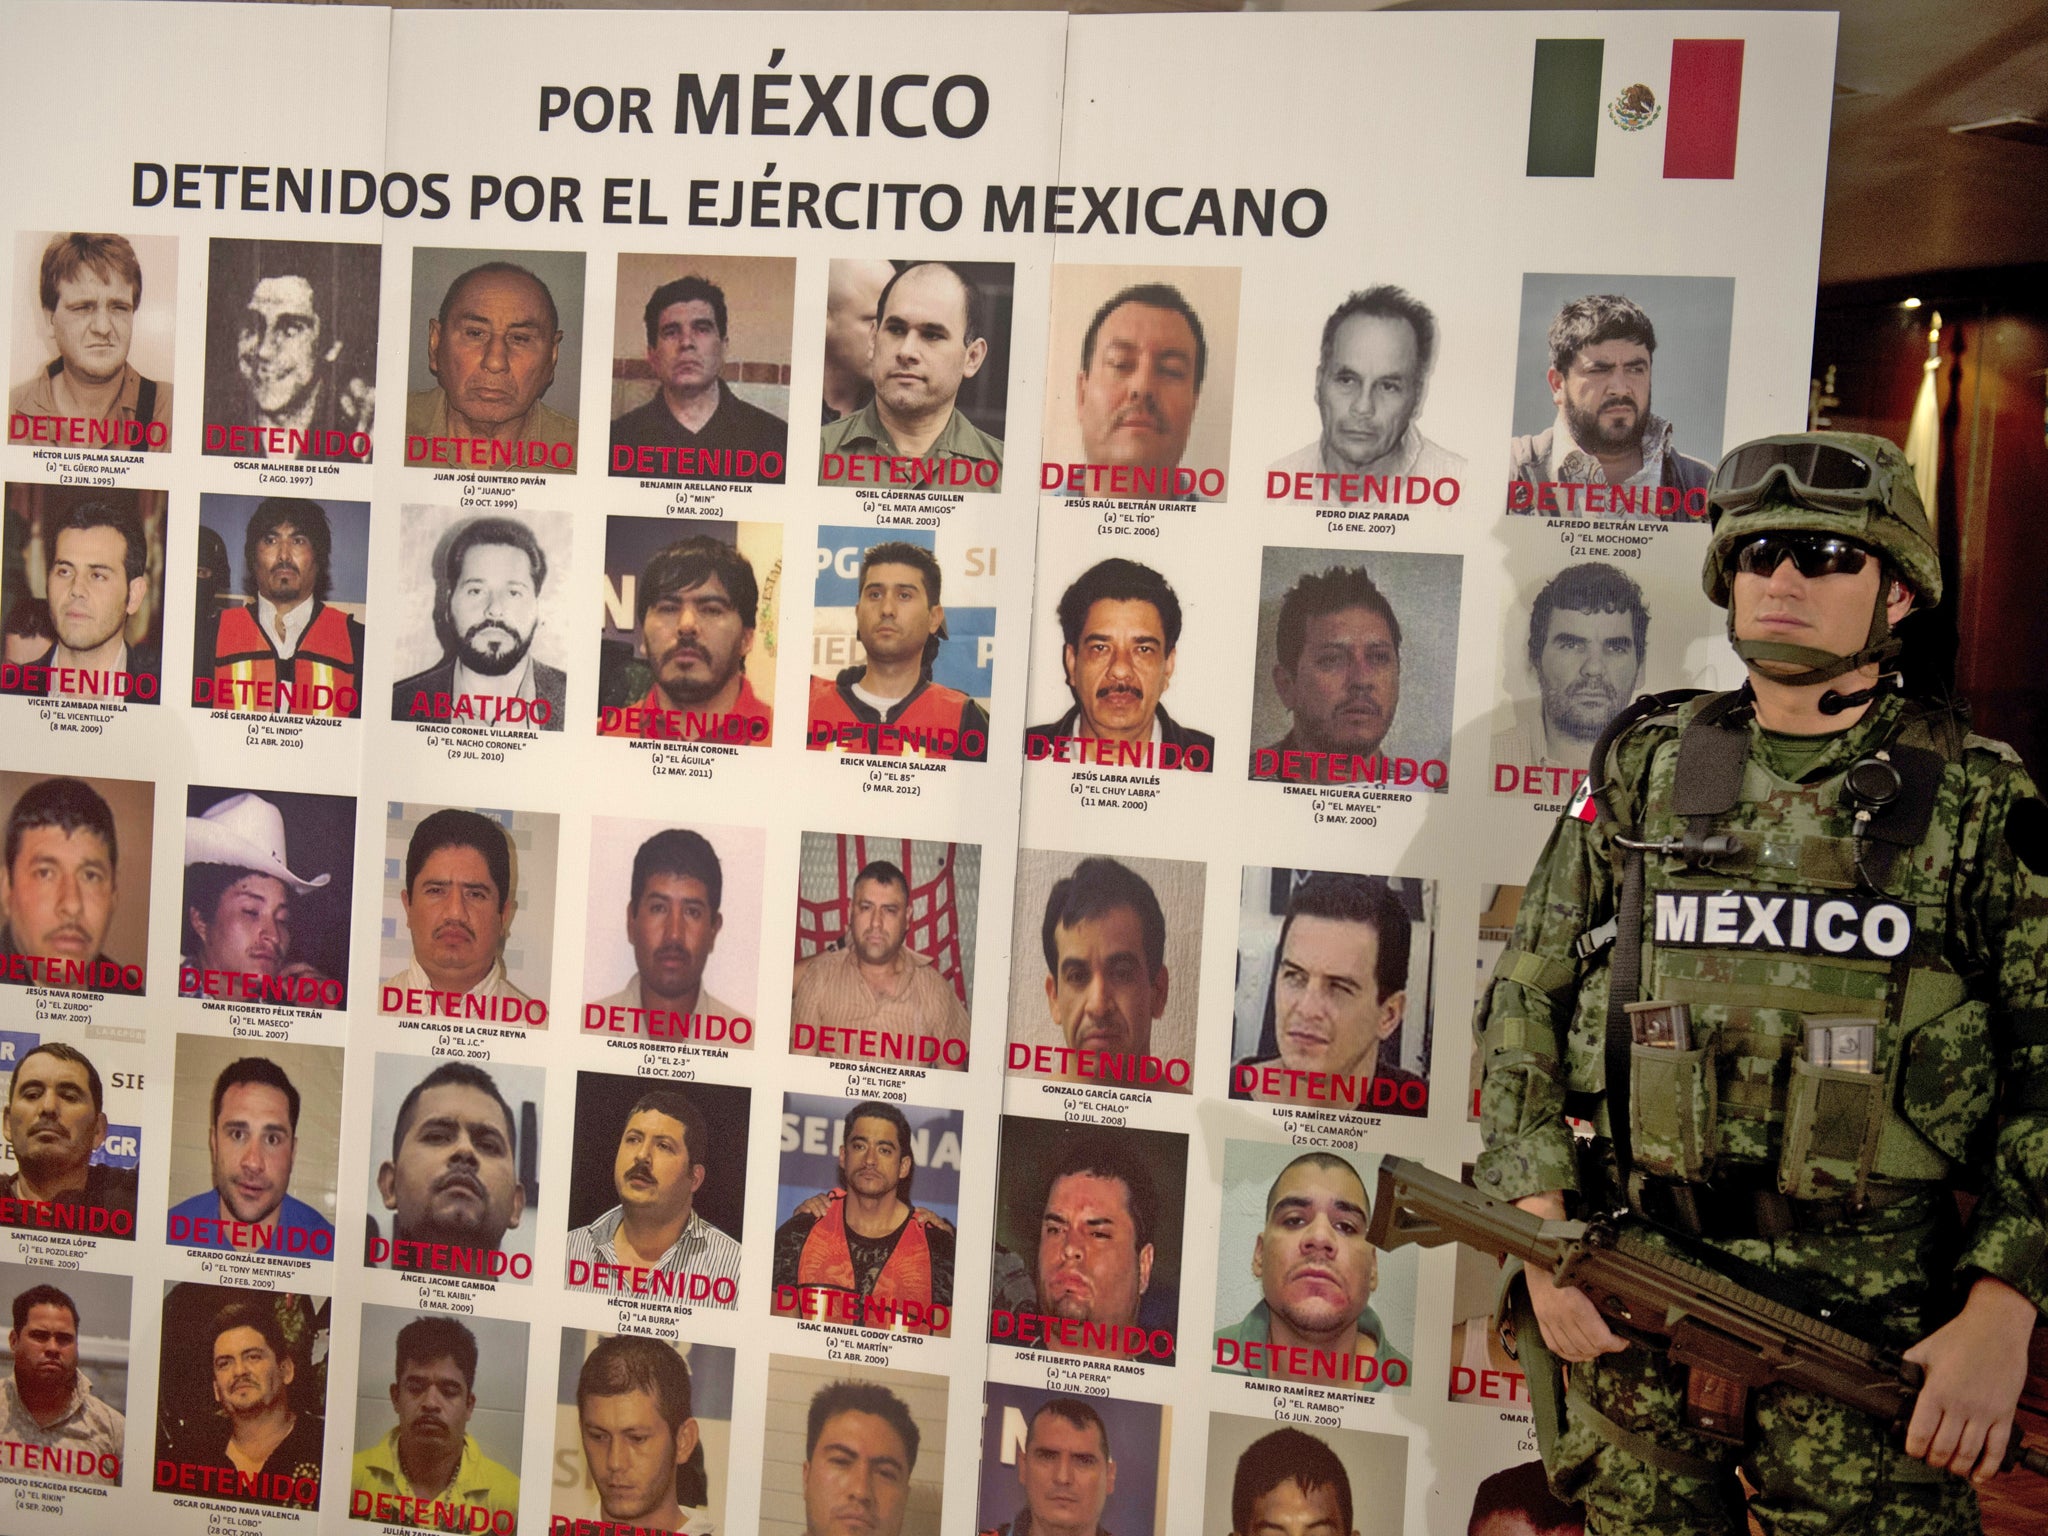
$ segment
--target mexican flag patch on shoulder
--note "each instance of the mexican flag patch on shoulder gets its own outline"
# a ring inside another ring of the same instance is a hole
[[[1590,824],[1598,820],[1598,807],[1592,796],[1591,779],[1587,778],[1581,782],[1564,813],[1567,818]]]

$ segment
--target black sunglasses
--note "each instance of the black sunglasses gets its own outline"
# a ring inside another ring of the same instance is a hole
[[[1812,579],[1837,574],[1853,575],[1861,571],[1873,554],[1869,549],[1848,539],[1808,532],[1762,533],[1740,543],[1733,552],[1735,571],[1769,577],[1789,557],[1802,577]]]

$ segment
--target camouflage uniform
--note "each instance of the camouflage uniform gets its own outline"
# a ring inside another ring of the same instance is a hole
[[[1999,1277],[2048,1310],[2048,811],[2010,748],[1971,736],[1943,770],[1925,840],[1902,851],[1878,888],[1917,916],[1913,947],[1894,964],[1818,965],[1786,949],[1686,948],[1655,943],[1655,902],[1646,900],[1642,996],[1693,1001],[1697,1073],[1675,1080],[1684,1105],[1643,1105],[1645,1082],[1673,1087],[1677,1053],[1650,1048],[1631,1095],[1637,1166],[1701,1181],[1787,1189],[1797,1220],[1783,1235],[1702,1238],[1836,1303],[1860,1303],[1881,1317],[1890,1342],[1906,1348],[1949,1318],[1975,1272]],[[1736,1464],[1758,1490],[1750,1505],[1770,1532],[1939,1533],[1980,1529],[1968,1482],[1905,1457],[1876,1421],[1816,1395],[1780,1386],[1755,1393],[1747,1448],[1693,1434],[1680,1419],[1685,1375],[1660,1353],[1636,1346],[1572,1368],[1566,1427],[1550,1458],[1553,1486],[1587,1505],[1589,1532],[1733,1536],[1745,1529]],[[1503,1199],[1582,1187],[1564,1095],[1602,1093],[1609,948],[1579,961],[1574,943],[1616,912],[1615,821],[1564,817],[1553,831],[1521,905],[1514,942],[1480,1015],[1485,1062],[1477,1188]],[[1894,737],[1907,704],[1888,696],[1825,744],[1771,736],[1751,721],[1740,816],[1747,855],[1690,878],[1692,887],[1838,894],[1855,886],[1853,873],[1824,870],[1829,848],[1848,849],[1839,785],[1847,765]],[[1884,1099],[1882,1145],[1844,1163],[1838,1147],[1817,1146],[1799,1174],[1783,1165],[1787,1103],[1797,1079],[1815,1077],[1801,1057],[1804,1015],[1879,1016],[1876,1071],[1860,1079]],[[1667,810],[1680,728],[1697,704],[1624,735],[1610,763],[1616,814],[1658,839],[1677,825]],[[1946,1186],[1966,1170],[1981,1182],[1981,1201],[1961,1231]],[[1648,855],[1649,890],[1686,885],[1680,863]],[[1838,1198],[1860,1175],[1873,1199],[1861,1210]],[[1680,1473],[1668,1452],[1707,1465]]]

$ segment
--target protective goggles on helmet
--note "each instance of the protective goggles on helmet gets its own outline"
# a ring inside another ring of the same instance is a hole
[[[1887,501],[1890,481],[1886,468],[1871,458],[1834,444],[1803,439],[1792,441],[1760,441],[1747,444],[1724,457],[1716,472],[1709,490],[1710,502],[1720,512],[1739,514],[1752,510],[1774,496],[1818,509],[1848,512]]]
[[[1806,531],[1784,531],[1759,534],[1736,545],[1732,553],[1732,567],[1735,571],[1769,578],[1788,557],[1803,578],[1814,579],[1830,575],[1859,573],[1875,553],[1865,546],[1846,539]]]

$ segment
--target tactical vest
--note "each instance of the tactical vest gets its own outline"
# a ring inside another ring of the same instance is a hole
[[[1654,747],[1640,791],[1641,841],[1656,842],[1731,836],[1735,850],[1692,860],[1671,852],[1645,852],[1641,996],[1691,1007],[1690,1048],[1637,1044],[1630,1049],[1629,1127],[1635,1168],[1646,1175],[1693,1184],[1726,1177],[1768,1186],[1795,1200],[1883,1201],[1946,1180],[1988,1145],[1997,1077],[1988,1006],[1972,999],[1944,944],[1958,830],[1953,818],[1960,743],[1908,712],[1887,740],[1873,737],[1873,748],[1918,761],[1917,804],[1890,813],[1894,842],[1857,841],[1843,788],[1849,764],[1809,784],[1782,779],[1747,749],[1747,726],[1701,728],[1740,732],[1744,740],[1734,805],[1711,816],[1686,816],[1684,757],[1692,738],[1683,731]],[[1807,1030],[1816,1021],[1867,1021],[1875,1026],[1870,1070],[1845,1069],[1812,1059]],[[1580,993],[1574,1036],[1597,1041],[1605,1033],[1606,970]],[[1576,1087],[1599,1091],[1605,1079],[1599,1053],[1574,1052]],[[1706,700],[1680,709],[1680,727],[1691,726]],[[1911,843],[1896,837],[1902,815]],[[1625,826],[1634,808],[1616,805]]]
[[[895,1246],[865,1299],[896,1303],[913,1303],[924,1310],[925,1322],[915,1325],[899,1320],[895,1325],[900,1331],[931,1333],[929,1314],[933,1299],[931,1250],[921,1224],[913,1217],[907,1218]],[[851,1297],[861,1296],[844,1220],[844,1200],[834,1198],[827,1213],[816,1222],[806,1238],[798,1262],[797,1283],[806,1290],[834,1290]],[[807,1315],[817,1315],[816,1302],[805,1306]]]
[[[324,603],[301,635],[293,657],[281,665],[274,646],[262,630],[251,607],[230,608],[221,615],[216,638],[214,708],[264,712],[239,685],[287,683],[303,698],[316,686],[356,693],[362,660],[354,651],[346,614]],[[352,713],[331,699],[320,708],[300,707],[293,713],[345,717]]]

